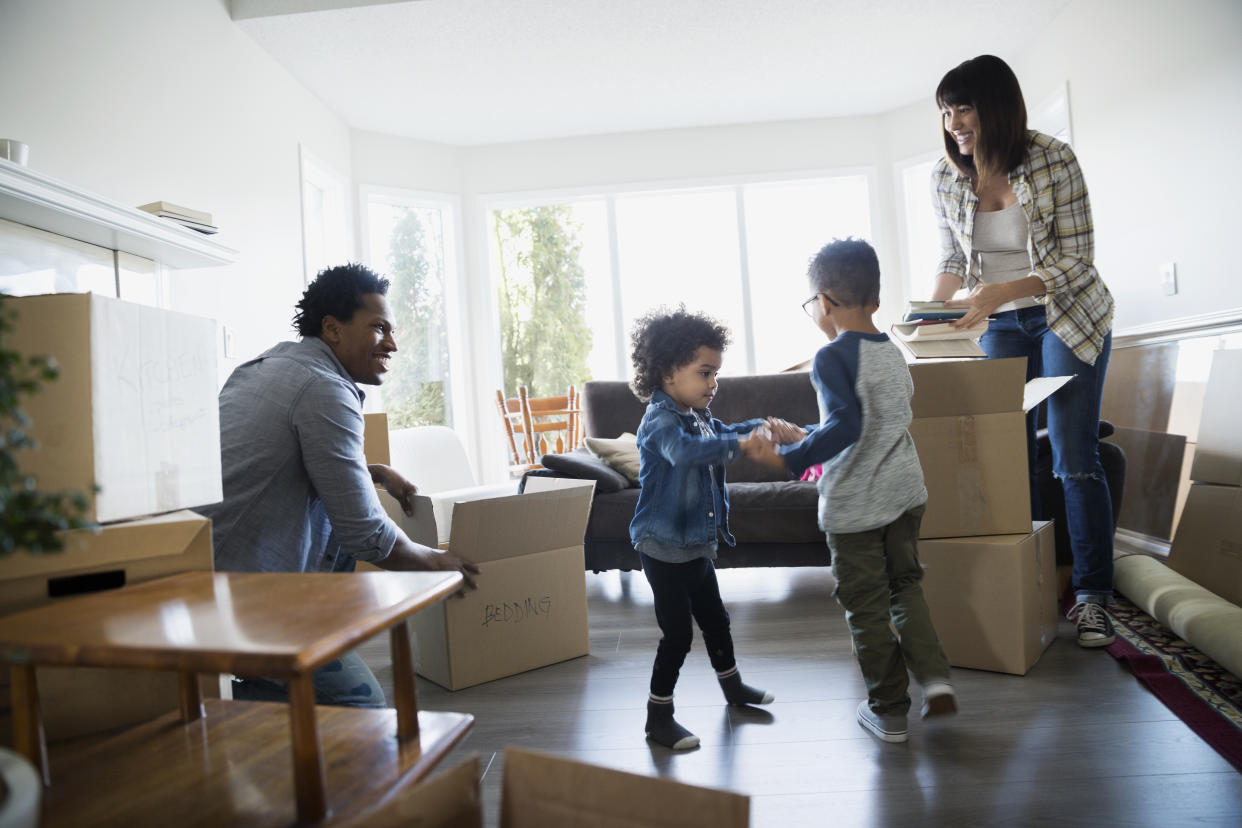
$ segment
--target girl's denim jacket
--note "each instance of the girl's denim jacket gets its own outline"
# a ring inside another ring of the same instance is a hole
[[[644,539],[653,539],[667,545],[686,547],[715,542],[719,526],[721,536],[730,546],[737,545],[728,525],[728,495],[725,486],[724,466],[739,455],[739,436],[763,424],[762,418],[727,425],[711,417],[710,409],[697,409],[698,414],[710,421],[715,437],[703,437],[693,413],[683,413],[667,394],[657,389],[649,403],[636,436],[640,455],[640,494],[629,533],[635,546]]]

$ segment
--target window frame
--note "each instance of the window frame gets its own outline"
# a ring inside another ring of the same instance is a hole
[[[739,268],[743,301],[744,330],[734,338],[744,355],[744,362],[737,373],[754,373],[756,363],[751,298],[750,266],[745,228],[745,190],[747,186],[777,184],[838,178],[864,178],[868,197],[868,220],[874,245],[879,224],[876,213],[876,167],[855,166],[716,177],[619,184],[597,187],[578,187],[479,195],[479,226],[483,228],[480,258],[485,267],[488,317],[498,324],[499,310],[496,305],[497,275],[495,256],[490,240],[493,212],[500,210],[519,209],[552,204],[568,204],[578,201],[604,201],[607,215],[610,269],[614,309],[613,334],[617,377],[628,377],[627,337],[622,316],[621,287],[616,217],[617,198],[632,196],[651,196],[677,192],[730,191],[735,199],[739,245]],[[497,388],[502,380],[498,341],[492,341],[487,362]]]
[[[302,252],[304,285],[309,285],[321,267],[311,260],[310,242],[312,231],[318,234],[323,244],[325,266],[342,264],[351,259],[355,250],[349,200],[349,178],[324,161],[304,144],[299,143],[299,212],[302,235]],[[314,187],[325,194],[325,214],[319,226],[312,228],[309,223],[311,218],[307,213],[306,202],[309,187]],[[340,228],[339,235],[328,235],[325,230],[332,227]]]
[[[444,285],[446,332],[449,364],[450,402],[453,420],[449,427],[463,435],[476,433],[476,421],[467,366],[471,343],[467,342],[467,281],[463,276],[464,248],[462,225],[461,197],[455,194],[375,185],[358,185],[359,249],[363,263],[381,275],[386,275],[386,263],[374,261],[374,253],[371,249],[371,207],[373,199],[397,206],[441,211],[444,240]],[[401,334],[398,330],[398,348]]]

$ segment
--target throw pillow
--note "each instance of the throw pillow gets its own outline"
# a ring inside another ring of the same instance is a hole
[[[585,449],[575,449],[574,451],[562,454],[547,454],[542,456],[540,462],[545,468],[560,475],[581,479],[595,480],[596,484],[596,493],[602,494],[618,492],[631,486],[630,480]]]
[[[615,439],[588,437],[584,440],[588,449],[606,463],[637,485],[639,478],[639,455],[635,435],[627,432]]]

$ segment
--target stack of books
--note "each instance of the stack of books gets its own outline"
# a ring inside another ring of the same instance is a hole
[[[960,318],[966,314],[966,308],[946,308],[944,300],[911,300],[907,304],[905,313],[903,317],[903,322],[910,322],[918,320],[951,320]]]
[[[219,228],[212,224],[212,217],[210,213],[199,211],[162,201],[157,201],[149,204],[141,205],[138,209],[175,222],[189,228],[205,234],[215,234]]]
[[[953,326],[950,321],[929,319],[897,323],[892,326],[893,336],[916,358],[929,358],[986,357],[985,353],[976,340],[988,329],[988,320],[984,319],[975,325],[959,328]]]

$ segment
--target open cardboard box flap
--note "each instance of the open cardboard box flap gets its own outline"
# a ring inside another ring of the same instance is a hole
[[[477,563],[524,555],[543,550],[582,546],[594,487],[593,481],[581,481],[586,485],[480,500],[458,502],[453,507],[449,546],[453,552]]]
[[[451,512],[452,524],[447,544],[439,543],[442,535],[437,524],[437,497],[415,495],[413,515],[405,515],[396,500],[382,490],[377,492],[385,511],[413,541],[432,547],[448,548],[476,564],[529,554],[533,552],[582,545],[594,486],[593,481],[574,481],[577,485],[507,496],[454,501]]]
[[[1214,352],[1204,397],[1190,478],[1197,483],[1210,483],[1233,486],[1242,486],[1242,429],[1238,428],[1238,410],[1242,397],[1242,350],[1220,350]]]
[[[617,770],[510,746],[505,750],[500,823],[503,828],[573,828],[590,825],[618,828],[684,828],[698,826],[717,828],[744,828],[749,825],[750,800],[747,795],[688,784],[674,780]]]
[[[918,363],[910,366],[915,389],[911,405],[914,418],[922,418],[1000,413],[1019,410],[1028,411],[1041,402],[1070,380],[1073,376],[1055,377],[1039,377],[1025,383],[1026,359],[1022,357],[999,359]]]

